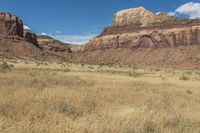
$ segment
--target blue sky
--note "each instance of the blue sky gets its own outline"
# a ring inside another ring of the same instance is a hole
[[[142,6],[154,12],[165,12],[181,17],[186,17],[195,18],[200,17],[200,4],[195,6],[194,5],[200,3],[200,0],[152,0],[0,0],[0,12],[10,12],[20,17],[23,21],[25,25],[29,27],[38,34],[48,34],[62,40],[66,42],[75,43],[84,43],[94,36],[98,34],[107,26],[111,24],[113,16],[116,12],[123,9]],[[186,6],[181,9],[180,7],[192,2],[193,5]]]

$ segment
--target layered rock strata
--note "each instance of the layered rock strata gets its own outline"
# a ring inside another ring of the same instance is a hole
[[[52,38],[52,37],[42,35],[37,37],[38,39],[38,44],[40,48],[46,51],[61,52],[71,52],[70,47],[66,44],[58,40]]]
[[[27,41],[35,45],[36,46],[38,46],[37,35],[33,32],[27,29],[25,29],[23,35],[26,40]]]
[[[18,19],[20,18],[16,16],[9,13],[0,13],[0,35],[9,36],[18,36],[23,37],[23,23],[21,19]]]
[[[114,17],[113,24],[109,27],[105,28],[103,32],[98,36],[85,45],[85,50],[104,50],[110,48],[158,48],[173,47],[193,45],[200,45],[200,20],[196,19],[182,19],[167,15],[163,13],[157,14],[151,12],[141,7],[139,8],[135,8],[123,10],[115,14]]]

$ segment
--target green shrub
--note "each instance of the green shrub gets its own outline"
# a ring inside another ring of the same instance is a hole
[[[189,71],[184,72],[188,75],[192,75],[192,73],[193,72]]]
[[[189,76],[188,78],[184,73],[180,78],[180,80],[186,80],[184,81],[189,80]]]
[[[0,63],[0,71],[3,72],[7,72],[11,70],[11,67],[15,67],[13,65],[9,65],[6,61],[2,61],[4,62]]]
[[[95,69],[91,66],[88,66],[89,69]]]
[[[133,70],[128,73],[129,76],[134,77],[140,77],[140,73],[136,72],[134,68]]]
[[[158,129],[157,129],[156,125],[152,122],[145,122],[144,127],[143,126],[144,133],[152,133],[157,132]]]
[[[162,71],[160,70],[162,69],[158,68],[153,69],[157,72]]]

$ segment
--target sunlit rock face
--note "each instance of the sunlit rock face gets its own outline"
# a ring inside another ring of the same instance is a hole
[[[27,29],[25,29],[24,32],[24,37],[26,40],[27,41],[35,45],[36,46],[38,46],[37,37],[37,35],[33,32]]]
[[[42,35],[37,37],[38,39],[38,44],[40,48],[46,51],[61,52],[71,52],[71,50],[68,44],[66,44],[58,40],[53,39],[52,37]]]
[[[165,15],[167,14],[161,14],[163,13],[156,15],[158,14],[155,14],[147,10],[142,7],[138,7],[140,8],[133,8],[120,11],[114,15],[113,26],[131,25],[146,26],[151,23],[160,22],[163,20],[168,19],[172,19],[172,17]]]
[[[0,35],[9,36],[18,36],[23,37],[23,23],[21,19],[18,19],[20,18],[16,16],[9,13],[0,13]]]
[[[141,7],[138,8],[134,8],[123,10],[115,14],[114,17],[113,22],[111,26],[104,29],[104,30],[100,35],[93,39],[85,45],[85,50],[104,50],[110,48],[154,48],[177,47],[181,46],[194,45],[200,45],[200,20],[196,19],[182,19],[170,16],[164,13],[156,14],[151,12]]]

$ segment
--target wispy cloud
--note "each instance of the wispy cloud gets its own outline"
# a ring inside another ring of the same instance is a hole
[[[82,34],[78,35],[52,35],[53,38],[60,40],[66,43],[75,44],[81,45],[86,43],[91,39],[96,36],[98,35],[96,34]]]
[[[52,36],[52,34],[50,33],[43,32],[39,34],[41,35],[48,36]]]
[[[182,5],[176,9],[176,13],[183,14],[184,15],[188,15],[191,19],[200,18],[200,3],[196,3],[190,2],[188,3],[187,3],[183,5]]]
[[[28,26],[24,25],[23,28],[29,30],[30,30],[32,29]]]
[[[190,3],[186,3],[178,7],[175,11],[170,12],[166,13],[171,16],[178,16],[185,15],[189,17],[191,19],[193,19],[200,18],[200,3],[188,2]]]
[[[158,15],[162,12],[157,12],[156,14]]]
[[[175,16],[177,14],[174,12],[168,12],[167,15],[171,16]]]
[[[42,31],[41,35],[47,35],[47,33],[43,32]]]

